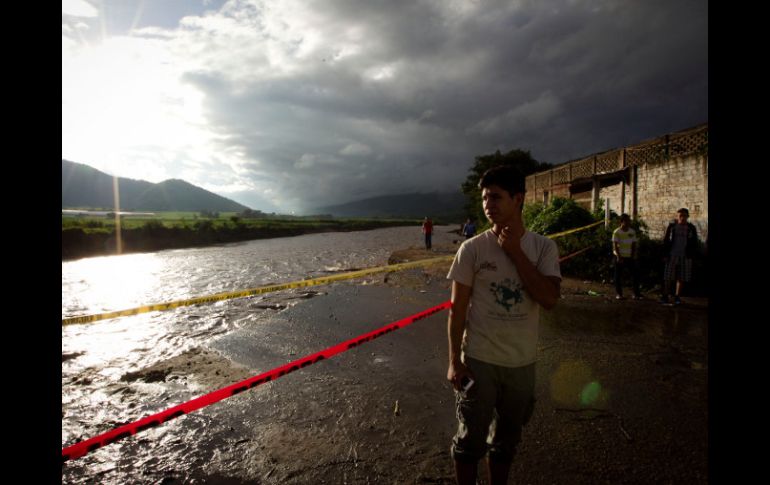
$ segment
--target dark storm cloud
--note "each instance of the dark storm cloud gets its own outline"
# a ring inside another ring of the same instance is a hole
[[[241,147],[249,160],[248,173],[271,185],[288,205],[310,208],[372,196],[415,191],[457,190],[475,156],[515,148],[530,150],[538,160],[557,163],[628,144],[707,121],[707,3],[703,1],[549,1],[529,2],[447,1],[415,2],[326,0],[244,8],[248,1],[229,4],[223,28],[210,16],[205,34],[191,27],[188,42],[207,42],[208,59],[184,78],[206,94],[207,118],[228,143]],[[232,25],[245,25],[235,46]]]

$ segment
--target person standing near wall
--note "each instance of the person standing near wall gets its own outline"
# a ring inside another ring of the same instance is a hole
[[[630,227],[631,220],[629,215],[624,213],[620,217],[620,226],[613,231],[612,239],[614,262],[614,280],[616,292],[616,299],[621,300],[624,298],[621,283],[623,272],[629,271],[632,277],[633,291],[635,300],[641,299],[639,288],[638,274],[636,263],[638,240],[635,230]]]
[[[696,255],[698,240],[697,231],[694,225],[688,222],[689,212],[687,208],[682,208],[677,211],[677,219],[669,224],[664,235],[664,273],[663,290],[660,302],[668,305],[671,291],[671,284],[676,282],[674,301],[675,306],[681,304],[680,297],[684,284],[690,282],[692,270],[692,258]]]

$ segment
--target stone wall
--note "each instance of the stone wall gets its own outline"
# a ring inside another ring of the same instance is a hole
[[[561,184],[552,186],[547,192],[547,194],[542,191],[540,193],[540,197],[537,202],[549,203],[554,197],[567,198],[571,198],[570,188],[569,184]],[[529,196],[529,194],[525,194],[525,203],[534,202],[537,200]]]
[[[623,189],[623,182],[617,182],[613,184],[600,184],[599,196],[599,200],[603,201],[605,211],[608,197],[609,199],[610,209],[619,215],[624,212],[628,213],[630,205],[623,199],[629,197],[630,193]]]
[[[676,211],[682,207],[688,208],[690,215],[689,221],[693,223],[698,230],[700,239],[705,240],[708,233],[708,156],[688,156],[672,159],[664,163],[651,163],[642,165],[637,168],[638,185],[637,200],[637,216],[647,224],[651,238],[662,238],[668,223],[676,218]]]

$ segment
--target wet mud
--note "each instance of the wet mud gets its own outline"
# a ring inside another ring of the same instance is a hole
[[[446,379],[447,350],[446,311],[325,360],[62,465],[62,483],[363,484],[454,483],[449,445],[456,428],[453,391]],[[688,299],[682,307],[663,307],[652,301],[613,300],[610,286],[564,280],[562,302],[552,311],[542,313],[537,372],[537,404],[514,463],[510,483],[550,484],[639,483],[707,483],[707,306],[705,300]],[[84,428],[90,436],[252,376],[449,300],[448,264],[329,285],[316,292],[290,292],[249,302],[257,316],[201,346],[136,371],[122,373],[103,391],[113,411],[89,411]],[[394,253],[394,263],[438,254],[414,248],[407,253]],[[67,385],[85,385],[99,373],[99,369],[87,368]],[[79,412],[63,404],[63,414],[70,416]]]

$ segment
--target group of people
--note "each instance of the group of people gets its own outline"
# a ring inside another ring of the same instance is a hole
[[[670,304],[669,296],[674,285],[673,304],[677,305],[681,304],[681,294],[685,283],[690,282],[692,274],[692,261],[698,249],[698,242],[697,229],[692,223],[688,222],[689,212],[687,208],[682,208],[677,211],[677,218],[667,226],[663,241],[663,250],[664,270],[662,292],[660,302],[664,304]],[[624,299],[621,282],[624,271],[631,274],[633,293],[633,299],[641,299],[636,261],[637,256],[638,238],[634,229],[630,227],[631,219],[628,214],[622,214],[619,219],[621,225],[613,232],[612,242],[614,261],[614,281],[616,293],[616,299],[620,300]]]
[[[536,351],[540,308],[551,309],[559,302],[561,278],[558,248],[553,240],[526,230],[522,218],[525,190],[524,178],[514,167],[491,168],[480,179],[483,210],[492,227],[477,236],[470,220],[463,227],[466,238],[455,255],[447,277],[451,281],[451,305],[447,327],[449,351],[447,378],[454,388],[458,429],[452,440],[451,451],[458,484],[475,484],[478,462],[485,458],[490,485],[508,484],[508,476],[524,427],[534,412]],[[665,280],[662,301],[667,301],[672,285],[676,281],[674,303],[679,303],[683,284],[689,281],[697,239],[696,227],[688,222],[688,209],[678,210],[677,220],[668,226],[665,237]],[[615,262],[615,285],[619,299],[623,298],[619,275],[627,268],[632,274],[634,297],[641,298],[635,260],[638,250],[638,239],[627,213],[620,216],[620,227],[613,233],[612,245]],[[427,217],[423,227],[428,248],[433,225]]]

